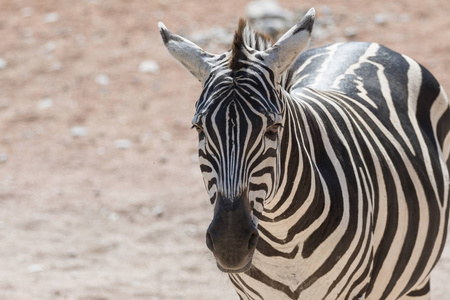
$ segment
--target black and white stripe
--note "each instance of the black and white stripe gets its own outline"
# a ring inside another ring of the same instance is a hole
[[[410,58],[375,43],[343,43],[306,51],[292,59],[282,52],[295,34],[312,30],[311,16],[302,21],[273,46],[269,41],[255,43],[261,37],[241,22],[232,50],[221,56],[210,56],[206,73],[200,79],[205,87],[197,103],[193,123],[199,132],[199,149],[200,165],[211,202],[222,201],[247,201],[253,222],[257,226],[259,237],[250,267],[229,274],[240,299],[429,299],[430,273],[443,251],[449,215],[450,113],[449,103],[444,91],[430,72]],[[271,54],[278,51],[281,64],[273,64]],[[171,33],[162,29],[162,35]],[[291,59],[287,67],[281,66]]]

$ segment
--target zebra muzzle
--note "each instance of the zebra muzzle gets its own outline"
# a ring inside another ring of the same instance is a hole
[[[222,198],[218,199],[215,209],[214,217],[206,233],[206,243],[208,247],[214,254],[219,269],[224,272],[231,273],[246,272],[251,266],[252,258],[256,247],[259,235],[257,229],[253,223],[251,217],[248,202],[245,198],[238,197],[232,200]]]

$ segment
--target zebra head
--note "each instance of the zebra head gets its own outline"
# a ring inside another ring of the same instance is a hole
[[[311,9],[299,23],[292,28],[273,45],[269,39],[251,29],[245,21],[241,20],[230,51],[217,55],[206,52],[192,42],[169,31],[163,24],[159,23],[161,36],[170,53],[186,67],[203,84],[203,90],[196,104],[196,110],[192,123],[199,135],[199,154],[200,166],[211,203],[215,205],[214,217],[207,231],[206,242],[209,249],[214,253],[219,269],[225,272],[243,272],[250,268],[258,237],[257,225],[259,216],[263,213],[264,204],[271,201],[277,192],[280,175],[280,149],[283,135],[284,93],[280,83],[286,71],[309,42],[314,21],[314,9]]]

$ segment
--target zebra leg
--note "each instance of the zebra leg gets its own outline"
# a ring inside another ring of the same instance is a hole
[[[405,296],[398,299],[399,300],[430,300],[430,279],[426,279],[421,285],[417,287],[417,289],[410,292],[406,295]]]

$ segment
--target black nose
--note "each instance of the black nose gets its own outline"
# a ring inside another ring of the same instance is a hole
[[[213,252],[216,250],[215,245],[215,241],[218,245],[223,246],[222,244],[226,243],[230,243],[232,245],[239,247],[239,244],[246,245],[248,250],[253,251],[256,247],[257,242],[259,237],[259,235],[255,227],[249,229],[248,234],[243,233],[245,232],[235,233],[231,232],[228,234],[223,235],[212,229],[211,224],[207,231],[206,236],[206,244],[209,250]]]
[[[214,217],[206,233],[206,242],[207,246],[213,253],[216,259],[219,269],[226,272],[241,272],[251,265],[252,257],[257,245],[259,235],[257,230],[251,219],[250,213],[243,203],[236,202],[240,200],[234,200],[234,203],[216,203],[216,208]],[[227,201],[223,199],[219,201]]]
[[[207,246],[215,256],[219,269],[225,272],[242,272],[247,270],[251,265],[252,257],[256,247],[259,235],[254,225],[244,230],[240,225],[240,230],[234,230],[227,228],[229,226],[224,226],[225,230],[220,230],[224,228],[213,228],[216,226],[210,226],[206,234],[206,242]]]

